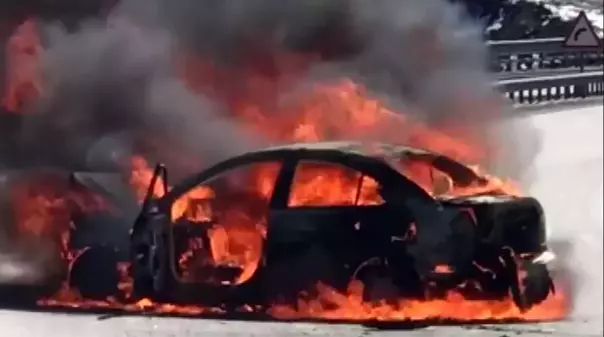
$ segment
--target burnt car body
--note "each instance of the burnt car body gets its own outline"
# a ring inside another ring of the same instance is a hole
[[[174,186],[161,198],[148,197],[132,231],[133,270],[135,292],[142,296],[152,296],[168,300],[196,299],[191,294],[197,293],[206,301],[213,299],[219,303],[262,303],[299,295],[320,281],[340,291],[355,278],[365,283],[367,300],[386,298],[393,295],[420,298],[436,295],[456,288],[470,298],[502,298],[511,293],[518,308],[525,310],[545,299],[554,288],[546,266],[553,254],[547,249],[543,211],[538,201],[532,198],[497,195],[477,195],[455,198],[433,197],[394,167],[390,161],[401,159],[425,162],[450,176],[454,185],[464,186],[479,183],[481,178],[470,169],[441,155],[408,147],[383,144],[366,145],[352,142],[325,142],[282,146],[244,154],[222,162]],[[204,226],[187,221],[175,221],[171,215],[172,208],[180,197],[224,172],[243,166],[263,163],[278,163],[278,169],[274,171],[272,192],[257,207],[265,207],[266,232],[262,239],[262,252],[252,276],[237,285],[232,281],[240,270],[235,266],[218,265],[206,271],[220,274],[218,282],[186,282],[177,263],[183,238],[199,235],[206,249],[209,244],[206,229],[213,225],[213,219],[203,219]],[[296,171],[305,162],[342,166],[357,173],[359,183],[354,202],[338,204],[316,204],[290,205]],[[381,201],[360,204],[359,194],[366,176],[376,183]],[[166,173],[159,165],[155,172],[157,177]],[[389,284],[392,291],[384,293],[384,284]]]
[[[449,177],[450,188],[479,185],[487,181],[469,168],[442,155],[404,146],[381,144],[368,145],[355,142],[316,142],[273,147],[243,154],[223,161],[168,188],[167,169],[161,165],[156,166],[146,200],[139,206],[118,175],[112,173],[76,172],[71,175],[71,183],[102,195],[118,211],[96,214],[75,212],[76,224],[71,230],[69,249],[87,251],[72,265],[70,282],[87,297],[101,298],[118,293],[116,263],[128,261],[133,282],[133,300],[145,297],[159,301],[236,307],[245,304],[263,305],[280,301],[290,301],[304,292],[310,292],[319,281],[342,292],[355,279],[363,282],[367,301],[402,297],[422,299],[440,297],[453,288],[471,299],[502,299],[511,294],[516,305],[523,311],[542,301],[554,290],[547,264],[554,258],[547,246],[543,211],[538,201],[529,197],[517,197],[491,192],[461,197],[430,194],[399,168],[401,164],[422,162]],[[241,262],[202,263],[195,266],[203,277],[187,277],[180,262],[191,251],[205,261],[216,261],[216,250],[210,234],[221,226],[221,217],[237,205],[246,205],[238,211],[262,225],[257,235],[248,239],[259,252],[253,268],[245,270]],[[348,177],[358,182],[345,202],[291,204],[298,170],[308,162],[319,168],[333,166],[352,172]],[[231,180],[231,192],[223,195],[224,201],[187,199],[186,207],[217,208],[203,216],[182,216],[187,212],[174,213],[175,206],[196,188],[211,185],[217,195],[221,187],[212,185],[229,172],[265,164],[275,164],[267,181],[270,186],[261,197],[248,195],[246,180]],[[370,200],[362,196],[368,181],[378,197]],[[160,198],[152,194],[160,187],[166,191]]]

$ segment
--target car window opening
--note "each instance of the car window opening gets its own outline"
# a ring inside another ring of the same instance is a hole
[[[313,207],[346,206],[357,206],[378,205],[383,203],[384,201],[379,194],[378,183],[372,178],[350,168],[338,164],[313,161],[302,161],[298,164],[292,183],[288,203],[288,207]]]
[[[454,189],[454,182],[450,175],[434,167],[431,161],[423,160],[416,160],[405,157],[397,161],[395,168],[402,174],[411,180],[423,189],[429,194],[436,197],[449,194]]]
[[[173,205],[171,212],[174,226],[177,266],[181,279],[187,282],[198,282],[214,284],[240,284],[251,278],[257,268],[262,256],[262,243],[266,233],[266,215],[270,198],[281,163],[270,162],[247,165],[224,172],[200,184],[179,198]],[[180,227],[183,231],[182,239],[177,233]]]

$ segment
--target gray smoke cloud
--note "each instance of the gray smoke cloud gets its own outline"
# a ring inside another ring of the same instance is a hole
[[[172,69],[171,53],[173,45],[169,37],[160,31],[142,29],[126,20],[115,20],[108,23],[97,21],[86,22],[76,33],[68,33],[54,24],[45,29],[47,47],[44,52],[43,65],[45,86],[41,97],[34,105],[26,123],[23,138],[29,153],[36,154],[37,150],[43,151],[39,155],[59,156],[69,163],[78,159],[72,156],[82,156],[94,144],[93,151],[89,153],[88,164],[102,165],[115,156],[117,151],[122,153],[121,157],[128,155],[134,141],[141,134],[149,138],[174,139],[180,145],[191,151],[214,159],[246,149],[251,143],[249,139],[245,139],[245,132],[227,120],[219,105],[191,92],[175,76]]]
[[[175,73],[176,54],[184,50],[224,67],[233,69],[252,65],[269,80],[277,81],[280,50],[319,55],[294,85],[278,87],[277,97],[285,97],[307,87],[308,83],[326,83],[346,77],[365,85],[370,92],[394,107],[414,112],[415,117],[435,127],[454,124],[486,146],[491,154],[486,163],[498,173],[517,175],[527,167],[538,148],[538,137],[529,129],[495,133],[494,126],[508,108],[491,88],[492,79],[486,70],[487,52],[479,26],[466,17],[462,9],[443,0],[403,1],[391,0],[334,0],[312,1],[277,0],[224,0],[220,1],[178,0],[123,0],[103,19],[86,19],[75,30],[67,31],[58,22],[42,25],[44,45],[43,62],[44,90],[40,99],[29,106],[21,143],[24,153],[43,162],[50,160],[72,167],[84,159],[91,168],[105,167],[128,156],[141,141],[153,148],[146,153],[153,158],[168,162],[169,166],[182,163],[176,152],[190,154],[187,158],[193,168],[266,144],[262,135],[252,133],[232,120],[225,102],[191,91]],[[247,90],[240,85],[240,73],[234,71],[225,73],[217,81],[225,84],[225,96]],[[516,150],[520,145],[509,140],[532,138],[530,147],[522,143],[523,154]]]
[[[251,135],[230,120],[225,103],[190,91],[174,73],[175,55],[182,49],[227,68],[253,67],[270,81],[279,82],[280,51],[320,55],[294,85],[277,86],[275,97],[285,97],[310,83],[337,81],[342,78],[352,78],[396,110],[413,111],[416,118],[436,127],[453,124],[487,148],[490,157],[484,161],[497,173],[516,176],[527,167],[538,148],[538,138],[528,129],[497,133],[492,129],[507,108],[491,87],[492,78],[486,70],[487,52],[480,27],[467,17],[462,8],[441,0],[414,2],[390,0],[262,1],[123,0],[112,10],[107,19],[85,20],[76,31],[67,32],[57,24],[45,25],[44,94],[34,108],[23,135],[26,142],[25,152],[42,157],[50,155],[68,162],[74,161],[102,136],[114,139],[95,146],[91,160],[96,163],[115,157],[116,152],[128,153],[133,139],[141,135],[157,134],[159,139],[170,139],[174,144],[212,161],[265,143],[260,135]],[[227,97],[254,89],[240,85],[241,73],[234,70],[220,75],[216,82],[229,84],[221,89]],[[519,156],[518,145],[511,142],[520,134],[535,138],[530,147],[522,144],[523,153]]]
[[[505,115],[509,115],[511,109],[491,87],[494,80],[487,70],[487,50],[483,41],[481,27],[466,16],[463,8],[441,0],[414,1],[378,0],[279,1],[275,0],[248,1],[238,0],[211,2],[189,0],[171,1],[156,0],[150,1],[131,0],[122,2],[116,11],[147,24],[155,24],[165,28],[176,38],[177,43],[222,66],[235,66],[246,65],[253,60],[262,66],[278,63],[278,55],[274,52],[283,50],[320,54],[321,59],[313,63],[306,74],[298,79],[300,88],[309,83],[336,81],[341,78],[351,78],[367,87],[371,93],[399,111],[414,112],[414,117],[436,127],[453,124],[485,147],[490,156],[483,163],[496,173],[518,178],[524,176],[533,158],[540,148],[538,133],[527,124],[502,131],[497,122]],[[237,84],[239,74],[235,72],[224,76],[220,81]],[[281,96],[298,91],[290,86],[282,86]],[[235,91],[242,90],[236,84],[229,88]]]

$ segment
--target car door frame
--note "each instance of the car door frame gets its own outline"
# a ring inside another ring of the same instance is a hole
[[[279,176],[273,192],[272,202],[269,208],[269,212],[266,247],[272,247],[271,238],[276,236],[271,235],[275,228],[274,219],[277,214],[283,212],[292,212],[291,216],[308,212],[317,214],[325,213],[325,215],[336,212],[340,208],[350,209],[351,213],[368,211],[361,208],[380,210],[404,207],[409,214],[413,214],[413,210],[403,203],[394,202],[394,200],[385,200],[383,205],[353,206],[289,206],[288,204],[295,178],[296,171],[304,161],[339,166],[360,173],[362,177],[367,176],[375,180],[382,185],[388,180],[394,184],[390,188],[401,191],[412,186],[409,197],[415,195],[422,199],[434,202],[420,187],[385,163],[376,158],[355,154],[346,154],[342,153],[336,156],[328,156],[318,152],[304,151],[295,156],[290,156],[285,160]],[[392,232],[393,228],[390,224],[384,223],[371,234],[384,237],[402,236],[406,229],[398,233]],[[269,251],[263,251],[265,263],[270,263],[276,253]],[[383,248],[385,253],[389,248],[386,242]],[[353,260],[363,260],[362,255]],[[377,168],[372,172],[371,167]],[[385,174],[376,174],[378,172]]]
[[[232,170],[265,163],[279,163],[280,167],[276,176],[273,191],[268,199],[268,209],[267,214],[271,212],[271,205],[278,185],[282,179],[283,170],[287,161],[288,156],[280,156],[273,153],[258,153],[258,156],[248,156],[236,157],[221,163],[190,177],[179,184],[165,196],[158,200],[157,206],[161,213],[166,214],[166,229],[168,241],[168,257],[170,273],[175,281],[179,284],[184,286],[193,284],[210,285],[198,282],[189,282],[182,279],[177,269],[176,258],[177,258],[174,245],[174,235],[171,216],[171,210],[176,200],[201,184]],[[245,283],[250,282],[256,276],[252,275]]]
[[[413,195],[418,199],[435,202],[429,195],[413,182],[399,173],[386,163],[376,158],[360,154],[334,150],[311,150],[301,149],[297,150],[261,151],[230,158],[196,174],[191,176],[177,184],[161,198],[157,200],[155,205],[159,213],[165,214],[166,221],[165,225],[169,242],[168,255],[170,273],[175,281],[183,285],[192,284],[181,279],[177,271],[175,261],[175,253],[173,245],[173,232],[171,228],[171,210],[174,203],[177,199],[205,181],[236,168],[266,162],[280,162],[281,166],[276,176],[273,190],[269,202],[267,218],[267,239],[264,239],[263,245],[267,244],[270,228],[270,217],[272,212],[289,209],[287,205],[296,168],[299,162],[305,160],[330,163],[347,167],[374,178],[380,176],[378,182],[387,180],[394,185],[388,187],[397,190],[410,189]],[[397,202],[397,206],[407,206]],[[265,250],[262,259],[266,259]],[[250,281],[256,277],[252,276]],[[364,169],[359,168],[364,165]]]

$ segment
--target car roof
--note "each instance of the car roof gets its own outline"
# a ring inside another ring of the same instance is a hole
[[[442,156],[439,154],[425,150],[403,145],[397,145],[388,143],[374,142],[348,141],[322,141],[320,142],[303,142],[272,146],[252,151],[250,153],[273,152],[285,152],[303,150],[331,150],[340,152],[367,156],[371,157],[394,156],[400,156],[408,154]]]
[[[370,158],[387,166],[398,176],[404,177],[407,182],[421,190],[417,183],[400,173],[389,160],[382,159],[398,159],[411,155],[428,157],[431,161],[452,170],[458,173],[464,183],[468,183],[476,178],[475,173],[464,165],[452,159],[438,153],[403,145],[375,142],[347,141],[323,141],[319,142],[303,142],[272,146],[246,152],[229,158],[209,168],[191,176],[175,186],[163,199],[168,203],[201,181],[226,170],[243,164],[261,161],[272,160],[290,155],[303,158],[320,158],[324,160],[338,162],[342,155],[350,155],[359,159],[363,157]]]
[[[266,147],[232,156],[196,174],[190,176],[174,186],[162,199],[167,202],[177,197],[203,180],[235,167],[255,162],[270,161],[293,156],[304,160],[314,158],[327,161],[340,162],[343,156],[349,156],[361,161],[363,157],[369,159],[374,163],[379,163],[388,167],[398,176],[403,176],[393,167],[381,158],[391,156],[400,156],[406,153],[430,154],[430,152],[405,146],[373,142],[345,141],[325,141],[321,142],[304,142]],[[416,184],[405,177],[408,183],[420,189]],[[358,161],[348,162],[349,166],[352,162],[361,163]]]
[[[453,175],[457,178],[458,182],[466,184],[479,178],[474,171],[468,166],[449,157],[436,152],[404,145],[379,142],[343,141],[323,141],[319,142],[302,142],[268,147],[245,153],[239,157],[274,156],[279,156],[289,154],[294,154],[299,151],[320,152],[328,156],[340,154],[361,156],[378,159],[397,170],[397,165],[390,161],[391,159],[395,161],[400,159],[409,158],[428,160],[438,169]]]

